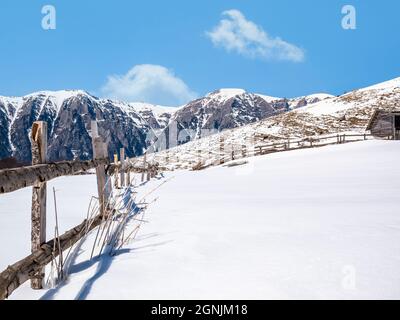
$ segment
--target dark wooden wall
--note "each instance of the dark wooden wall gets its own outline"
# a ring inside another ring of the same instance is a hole
[[[393,134],[393,115],[392,115],[388,113],[380,113],[377,117],[372,125],[371,132],[374,136],[381,137],[385,137],[392,136]]]

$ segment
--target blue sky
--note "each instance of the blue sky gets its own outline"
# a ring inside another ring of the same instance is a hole
[[[128,100],[149,100],[154,103],[170,105],[179,104],[219,88],[243,88],[249,91],[283,97],[292,97],[318,92],[337,94],[399,76],[400,28],[400,2],[392,0],[305,1],[282,0],[191,1],[183,0],[154,1],[116,0],[112,1],[2,0],[0,4],[0,95],[22,95],[41,90],[83,89],[97,95]],[[238,32],[234,13],[240,14],[246,30],[253,39],[240,49],[240,43],[229,44],[229,37],[219,28],[222,19],[230,21],[233,32]],[[342,16],[341,9],[348,3],[357,9],[357,30],[344,30],[341,24]],[[52,4],[56,9],[56,30],[43,30],[41,26],[43,5]],[[262,51],[271,44],[274,46],[271,52]],[[249,31],[248,26],[257,28]]]

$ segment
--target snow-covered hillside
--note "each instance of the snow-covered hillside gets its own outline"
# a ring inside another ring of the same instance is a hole
[[[242,89],[221,89],[208,94],[204,97],[191,102],[174,112],[171,118],[174,122],[178,123],[178,131],[189,131],[193,132],[195,138],[200,138],[209,135],[209,131],[221,131],[239,127],[253,123],[266,118],[317,102],[332,96],[324,95],[320,94],[289,99],[250,93]]]
[[[49,130],[49,159],[53,161],[77,159],[87,159],[92,157],[90,134],[90,120],[98,120],[99,132],[107,144],[110,158],[123,146],[126,150],[126,154],[131,157],[141,155],[151,139],[146,138],[157,133],[166,128],[172,119],[179,122],[180,130],[192,129],[198,131],[201,137],[201,129],[215,129],[219,131],[240,126],[260,120],[272,115],[289,110],[289,105],[286,99],[273,98],[265,96],[250,94],[241,89],[221,89],[202,98],[176,108],[167,107],[135,102],[129,103],[98,98],[82,90],[40,91],[19,98],[11,97],[0,97],[0,159],[13,157],[22,162],[31,162],[29,133],[33,122],[39,120],[47,122]],[[307,100],[301,99],[301,105],[307,104]]]
[[[164,165],[167,158],[169,166],[173,168],[180,167],[190,168],[198,162],[199,157],[206,161],[220,154],[220,139],[223,138],[224,142],[225,153],[229,153],[233,149],[240,153],[243,145],[247,146],[248,150],[253,150],[254,146],[277,142],[284,142],[288,139],[295,139],[344,133],[357,134],[364,133],[368,122],[374,111],[378,108],[389,110],[400,110],[400,77],[371,87],[354,91],[338,97],[334,97],[323,94],[316,95],[322,100],[293,110],[236,128],[225,130],[220,133],[198,139],[163,152],[155,154],[155,159]],[[163,150],[158,145],[149,149],[151,153],[154,149]]]
[[[140,219],[145,221],[135,241],[126,244],[114,258],[106,255],[92,261],[88,260],[95,232],[85,241],[74,259],[68,282],[51,290],[32,291],[27,283],[12,295],[11,299],[264,299],[400,299],[400,261],[397,254],[400,250],[400,218],[398,211],[400,168],[398,164],[400,145],[398,141],[367,141],[363,142],[274,154],[250,159],[248,164],[237,167],[216,167],[197,172],[181,171],[167,173],[137,189],[137,197],[141,198],[163,182],[168,181],[147,198],[147,202],[157,199]],[[29,249],[29,189],[0,197],[0,223],[7,233],[0,232],[0,241],[18,243],[11,252],[6,245],[0,248],[0,266],[4,266],[27,253]],[[95,194],[95,181],[93,175],[58,179],[51,184],[57,187],[62,228],[80,221],[85,215],[90,193]],[[136,222],[132,221],[125,232],[130,232]],[[94,187],[82,193],[85,185]]]
[[[191,139],[203,138],[215,132],[223,132],[227,139],[242,145],[249,136],[264,135],[266,140],[273,140],[291,137],[300,137],[348,131],[363,131],[370,116],[376,108],[400,108],[398,103],[400,96],[400,77],[373,86],[353,91],[344,95],[337,97],[322,93],[288,99],[250,93],[242,89],[221,89],[177,108],[169,108],[142,103],[128,103],[97,98],[82,90],[49,92],[39,92],[20,98],[0,97],[0,159],[13,156],[22,161],[30,161],[30,148],[29,133],[33,121],[40,120],[47,121],[50,133],[49,140],[49,156],[51,161],[91,158],[90,121],[95,119],[99,120],[99,133],[106,140],[110,157],[123,146],[130,157],[141,155],[151,142],[149,133],[159,135],[170,123],[177,123],[177,134],[189,132]],[[212,137],[210,143],[214,145],[217,137]],[[187,146],[184,151],[197,146]]]

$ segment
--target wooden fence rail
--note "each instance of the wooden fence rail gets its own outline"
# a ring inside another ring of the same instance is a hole
[[[100,225],[103,220],[103,215],[99,215],[89,221],[85,219],[82,223],[66,232],[58,238],[55,238],[41,245],[41,247],[25,258],[7,267],[7,269],[0,273],[0,300],[7,298],[12,292],[25,282],[32,278],[37,272],[49,263],[60,254],[59,247],[55,243],[60,243],[61,250],[64,251],[73,245],[88,232]]]
[[[43,182],[48,181],[61,176],[72,175],[81,171],[85,171],[101,165],[108,165],[109,161],[105,159],[98,160],[78,161],[69,161],[37,165],[12,169],[8,169],[0,170],[0,194],[12,192],[22,188],[33,186],[38,181]]]
[[[31,288],[41,290],[44,278],[44,267],[64,250],[70,247],[84,236],[84,230],[88,232],[101,224],[110,211],[108,207],[109,199],[112,193],[111,176],[114,175],[116,180],[118,171],[121,175],[121,187],[125,184],[125,176],[128,180],[126,185],[130,185],[130,172],[147,173],[147,180],[156,175],[161,169],[156,162],[141,162],[139,166],[134,159],[125,159],[125,151],[120,149],[122,161],[111,164],[107,157],[107,146],[98,134],[97,122],[92,120],[91,125],[93,156],[93,160],[83,161],[68,161],[53,163],[46,163],[47,157],[47,126],[45,122],[39,121],[33,124],[31,136],[33,165],[19,168],[0,170],[0,194],[12,192],[23,188],[32,186],[32,227],[31,242],[32,252],[29,256],[10,266],[4,271],[0,273],[0,300],[6,298],[23,283],[31,278]],[[58,177],[72,175],[85,170],[96,168],[96,173],[100,214],[91,221],[85,220],[79,225],[59,237],[46,242],[46,182]],[[58,242],[58,246],[53,245]]]
[[[218,137],[219,143],[214,143],[213,148],[209,145],[206,149],[201,149],[197,146],[192,150],[185,148],[178,153],[177,147],[158,153],[154,153],[153,159],[157,161],[161,167],[171,170],[178,168],[183,169],[201,170],[209,167],[223,164],[229,161],[268,154],[278,152],[312,148],[324,146],[367,140],[374,136],[366,133],[340,133],[321,136],[312,136],[301,138],[294,138],[276,137],[277,141],[269,143],[264,143],[264,135],[255,133],[251,140],[250,137],[245,138],[247,144],[237,144],[231,141],[227,141],[225,136]],[[139,162],[142,158],[137,159]]]
[[[83,237],[84,230],[89,231],[99,226],[107,214],[106,201],[110,193],[111,184],[110,177],[114,175],[116,181],[130,179],[129,172],[142,173],[142,183],[146,174],[148,180],[160,171],[170,170],[165,166],[160,166],[161,161],[149,161],[146,153],[143,158],[125,159],[124,151],[120,150],[122,161],[118,161],[117,155],[113,164],[106,158],[107,153],[106,146],[98,135],[97,124],[94,120],[92,124],[92,140],[95,159],[87,161],[69,161],[54,163],[45,163],[21,168],[0,170],[0,194],[11,192],[30,186],[35,186],[58,177],[70,175],[91,169],[96,168],[98,188],[98,198],[101,209],[99,215],[90,221],[86,220],[74,228],[68,231],[58,238],[53,239],[47,242],[35,243],[34,249],[30,255],[9,267],[4,271],[0,273],[0,300],[6,298],[23,283],[30,279],[39,279],[33,288],[40,289],[43,276],[42,271],[45,265],[52,261],[60,252],[70,247]],[[250,146],[229,144],[222,136],[216,150],[207,149],[203,151],[197,149],[191,156],[199,160],[192,168],[201,169],[213,165],[219,165],[232,160],[276,152],[317,147],[355,141],[366,140],[372,135],[362,134],[335,134],[336,135],[310,137],[295,139],[284,139],[278,142],[267,144],[257,144]],[[40,228],[41,232],[45,232],[45,215],[43,221],[39,223],[34,228]],[[45,139],[43,139],[42,146],[38,145],[38,152],[46,151]],[[45,129],[42,123],[34,123],[35,127]],[[54,246],[54,242],[61,243],[60,247]],[[32,227],[32,235],[36,235],[36,231]],[[170,160],[169,152],[164,158]],[[188,159],[189,164],[193,164],[193,159]],[[45,214],[45,198],[44,201],[44,210],[41,214]],[[201,155],[204,151],[208,158]],[[33,200],[32,208],[37,205]],[[119,185],[123,186],[125,182],[121,181]],[[36,223],[32,219],[32,226]],[[45,160],[45,155],[40,159]]]

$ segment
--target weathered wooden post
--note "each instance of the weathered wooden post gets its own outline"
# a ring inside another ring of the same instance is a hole
[[[37,181],[32,189],[31,227],[31,251],[33,252],[39,249],[46,241],[46,205],[47,187],[46,182]],[[38,121],[33,123],[31,135],[32,165],[43,164],[47,162],[47,123],[42,121]],[[41,267],[31,278],[31,287],[34,289],[43,289],[43,282],[45,275],[45,269]]]
[[[106,208],[108,200],[110,196],[110,191],[109,182],[107,179],[104,165],[100,165],[96,167],[96,172],[98,193],[100,212],[102,215],[106,215]],[[93,158],[95,160],[106,159],[108,155],[107,151],[107,147],[100,136],[98,136],[97,123],[96,121],[91,121],[92,136]]]
[[[114,174],[114,186],[117,190],[119,187],[119,177],[118,160],[118,154],[114,154],[115,173]]]
[[[242,158],[246,158],[247,154],[247,146],[246,145],[242,145]]]
[[[124,187],[125,185],[125,150],[124,148],[120,148],[120,175],[121,187]]]
[[[128,159],[128,163],[125,164],[126,172],[126,186],[128,186],[128,188],[131,184],[131,173],[130,169],[131,170],[129,158]]]
[[[396,140],[396,135],[395,120],[395,116],[392,116],[392,125],[393,135],[392,139],[395,140]]]
[[[146,167],[146,163],[147,153],[145,153],[143,159],[143,165],[141,178],[141,182],[144,182],[144,179]]]
[[[224,152],[225,154],[224,149],[224,138],[222,135],[220,138],[220,164],[224,164],[225,162],[224,156],[225,158]]]
[[[149,181],[150,181],[151,177],[151,169],[150,165],[147,164],[146,169],[147,169],[146,172],[147,175],[146,180]]]

